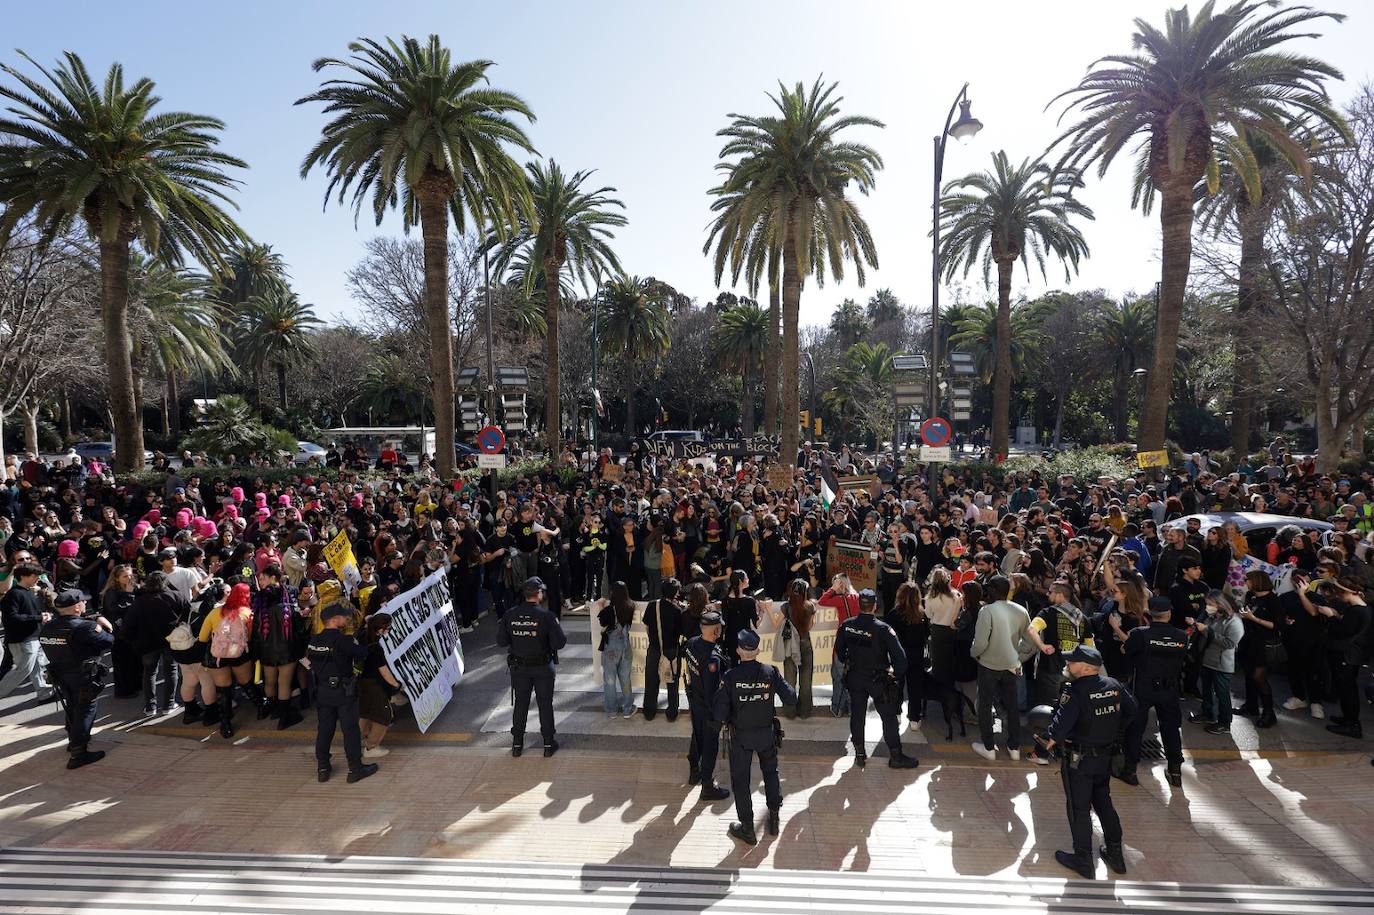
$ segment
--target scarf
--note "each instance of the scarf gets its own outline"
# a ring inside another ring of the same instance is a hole
[[[298,611],[296,597],[291,588],[285,585],[280,585],[275,588],[280,591],[280,615],[283,638],[289,642],[292,636],[293,620]],[[260,591],[252,597],[252,604],[260,638],[267,639],[270,635],[271,622],[268,613],[264,612],[271,607],[275,596],[268,591]]]

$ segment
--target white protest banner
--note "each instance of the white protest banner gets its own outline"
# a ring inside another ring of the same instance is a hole
[[[1242,574],[1254,570],[1265,572],[1273,582],[1275,594],[1283,594],[1295,590],[1291,577],[1297,565],[1291,563],[1283,566],[1276,566],[1248,555],[1233,561],[1239,567]]]
[[[461,681],[465,667],[457,621],[450,599],[446,569],[438,569],[412,588],[387,601],[380,611],[391,616],[392,624],[381,643],[388,666],[406,692],[421,732],[426,731],[450,700],[455,686]]]
[[[813,653],[813,685],[830,685],[834,641],[839,625],[837,608],[817,605],[809,635]],[[652,603],[634,601],[635,615],[630,628],[631,683],[633,688],[642,690],[647,659],[648,639],[644,616]],[[781,623],[782,603],[761,599],[758,632],[760,636],[759,660],[782,669],[782,662],[775,659],[775,638]],[[588,619],[592,648],[600,644],[601,633],[594,609]],[[593,651],[593,681],[599,683],[602,679],[602,659],[600,651]],[[685,675],[681,661],[676,664],[685,689]],[[701,633],[697,630],[686,633],[688,639],[695,637]]]

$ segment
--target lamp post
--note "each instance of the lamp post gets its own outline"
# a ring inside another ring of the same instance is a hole
[[[599,455],[599,431],[598,412],[600,404],[599,390],[597,386],[598,380],[599,293],[600,289],[599,284],[593,300],[592,355],[591,376],[592,398],[591,423],[592,441],[594,455]]]
[[[970,139],[982,129],[982,122],[970,115],[971,100],[967,96],[968,83],[964,83],[950,108],[941,134],[934,137],[934,170],[932,212],[932,284],[930,385],[929,398],[930,416],[939,415],[938,392],[939,355],[940,342],[939,338],[940,232],[940,209],[943,166],[947,141],[950,136],[961,142]],[[953,120],[956,108],[960,111],[958,121]]]
[[[814,434],[814,425],[816,417],[816,377],[813,358],[809,351],[802,354],[805,359],[809,374],[809,410],[808,415],[812,428],[805,431],[804,440],[811,440]]]

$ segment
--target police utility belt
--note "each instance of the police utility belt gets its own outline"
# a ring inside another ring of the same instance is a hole
[[[556,663],[558,657],[553,653],[531,656],[526,656],[508,655],[507,663],[509,667],[513,668],[518,667],[533,667],[542,666],[551,663]]]
[[[1070,742],[1066,746],[1066,751],[1082,758],[1100,758],[1111,757],[1117,751],[1117,745],[1113,744],[1102,746],[1089,747]]]

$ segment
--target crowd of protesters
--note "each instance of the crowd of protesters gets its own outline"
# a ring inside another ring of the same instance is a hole
[[[567,450],[548,466],[493,492],[486,476],[439,481],[425,455],[414,465],[330,447],[324,463],[284,478],[249,465],[204,469],[193,458],[157,462],[167,475],[157,485],[125,484],[80,458],[10,461],[0,488],[4,649],[0,697],[29,682],[42,698],[49,693],[35,636],[53,594],[75,588],[91,596],[89,610],[114,633],[114,694],[141,697],[149,714],[181,712],[183,722],[233,736],[236,713],[293,728],[311,701],[309,677],[299,661],[324,605],[348,600],[356,613],[349,629],[372,648],[360,674],[367,756],[376,756],[402,696],[380,650],[386,600],[445,567],[463,632],[472,632],[487,607],[497,614],[517,602],[516,585],[535,575],[546,583],[548,607],[556,614],[588,604],[602,625],[607,714],[633,714],[627,662],[634,600],[655,602],[649,651],[672,660],[709,606],[724,615],[727,658],[735,635],[768,617],[786,638],[774,657],[801,695],[789,714],[810,715],[813,654],[809,634],[819,605],[834,608],[841,621],[859,611],[855,588],[826,564],[829,544],[855,541],[878,551],[878,605],[909,658],[904,694],[909,722],[919,728],[929,699],[942,703],[947,723],[975,707],[981,728],[975,751],[995,755],[993,719],[1002,718],[1001,745],[1019,759],[1021,714],[1034,705],[1054,702],[1064,678],[1062,657],[1079,644],[1096,645],[1113,676],[1130,676],[1121,648],[1130,630],[1147,624],[1151,598],[1165,597],[1193,643],[1183,690],[1202,701],[1195,716],[1215,734],[1230,729],[1233,681],[1257,727],[1273,727],[1280,711],[1328,719],[1332,732],[1361,737],[1359,679],[1370,636],[1368,600],[1374,599],[1374,474],[1334,478],[1279,450],[1263,463],[1222,473],[1197,454],[1176,468],[1088,480],[1030,472],[992,476],[958,464],[896,467],[891,460],[805,445],[787,487],[770,486],[766,457],[730,456],[692,460],[654,455],[636,445],[627,456]],[[1197,513],[1240,510],[1290,516],[1271,538],[1251,539],[1236,524],[1169,523]],[[362,573],[358,589],[346,594],[324,548],[342,531]],[[655,656],[641,712],[652,719],[666,686],[669,719],[677,714],[677,685],[659,680]],[[835,475],[871,474],[872,487],[839,487]],[[1270,673],[1286,668],[1288,695],[1276,698]],[[1315,535],[1297,524],[1314,518],[1332,523]]]

